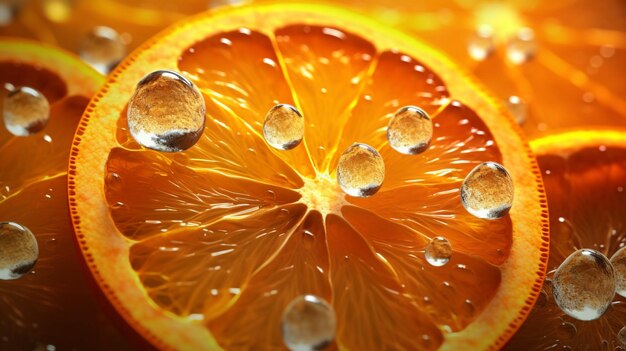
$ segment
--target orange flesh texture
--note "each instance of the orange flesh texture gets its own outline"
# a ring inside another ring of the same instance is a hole
[[[52,345],[58,348],[125,349],[126,345],[99,308],[90,290],[74,239],[67,203],[67,170],[68,154],[77,124],[90,96],[101,84],[102,78],[75,59],[47,48],[20,41],[2,41],[0,45],[0,85],[26,86],[39,90],[48,100],[51,107],[49,122],[43,131],[27,137],[15,137],[0,124],[0,221],[12,221],[28,227],[36,236],[39,248],[39,258],[33,271],[20,279],[0,282],[0,349],[32,349]],[[68,66],[73,69],[74,74],[62,76],[55,72]]]
[[[593,321],[578,321],[564,314],[555,303],[549,281],[554,271],[571,253],[582,248],[590,248],[601,252],[609,258],[626,243],[626,137],[626,130],[619,132],[608,131],[596,132],[573,132],[560,137],[545,138],[552,150],[540,146],[537,159],[542,170],[550,209],[551,231],[551,243],[548,276],[540,298],[528,319],[508,345],[511,350],[544,349],[551,347],[589,348],[601,347],[612,350],[624,349],[624,345],[618,340],[617,335],[626,320],[626,299],[616,294],[612,305],[602,317]],[[573,334],[567,332],[569,325],[564,323],[573,323],[577,332]],[[563,146],[563,141],[575,144],[569,149]],[[588,140],[592,133],[595,141]]]
[[[284,306],[299,294],[312,293],[331,301],[338,316],[337,347],[350,349],[411,348],[433,349],[458,343],[485,348],[503,343],[519,324],[534,299],[546,256],[537,247],[546,244],[540,185],[532,173],[523,174],[512,162],[531,168],[532,160],[519,150],[510,160],[501,156],[520,143],[516,132],[503,133],[498,141],[473,110],[483,109],[491,124],[502,115],[468,84],[455,84],[452,94],[442,81],[459,79],[449,71],[441,78],[427,64],[395,50],[394,40],[379,48],[364,38],[369,28],[355,25],[360,34],[316,24],[328,21],[322,8],[309,7],[306,18],[290,25],[300,8],[266,7],[273,15],[246,20],[245,11],[229,13],[229,21],[211,21],[211,17],[200,18],[174,35],[163,34],[113,74],[108,85],[88,109],[77,137],[76,172],[70,171],[70,187],[78,195],[69,202],[79,215],[74,217],[79,241],[94,273],[117,308],[155,345],[173,347],[179,343],[206,346],[211,334],[224,349],[258,345],[282,348],[278,322]],[[204,94],[207,105],[207,128],[197,145],[181,154],[165,154],[141,149],[125,131],[125,104],[136,82],[154,67],[178,69],[191,78]],[[477,220],[461,207],[457,192],[465,174],[482,161],[498,161],[511,168],[520,187],[539,192],[535,197],[522,196],[512,214],[521,218],[517,224],[508,217],[493,221]],[[366,142],[379,149],[386,163],[386,180],[380,192],[370,199],[349,198],[340,191],[334,176],[338,153],[353,141]],[[436,132],[430,149],[420,156],[399,155],[386,144],[383,132],[392,113],[405,104],[417,104],[432,114]],[[303,144],[291,151],[275,151],[262,140],[263,117],[275,103],[291,103],[303,113],[307,128]],[[423,250],[430,237],[444,234],[451,241],[454,253],[449,265],[437,269],[424,262]],[[531,270],[515,273],[527,286],[498,289],[523,264]],[[512,235],[528,224],[531,236],[519,240],[529,247],[512,249]],[[489,342],[472,336],[473,324],[493,325],[478,332],[496,333]],[[219,34],[204,38],[185,34],[192,24]],[[82,190],[104,180],[103,193],[91,199]],[[510,324],[491,318],[499,308],[509,308]],[[105,175],[81,173],[82,167],[105,167]],[[150,310],[132,309],[148,296],[154,305]],[[90,230],[97,223],[103,231],[123,234],[104,237]],[[470,106],[451,100],[456,94],[470,97]],[[156,337],[153,333],[166,324],[172,335]],[[104,219],[86,214],[87,207],[103,215]],[[443,70],[440,57],[428,61]],[[522,256],[535,261],[533,265],[522,263]],[[104,268],[103,261],[122,263]],[[149,64],[138,70],[137,60]],[[108,279],[116,274],[123,284]],[[88,160],[80,155],[100,155]],[[160,50],[148,50],[156,42]],[[489,305],[496,298],[501,304]]]

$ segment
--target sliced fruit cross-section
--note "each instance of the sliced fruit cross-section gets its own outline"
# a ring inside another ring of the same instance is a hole
[[[284,306],[300,295],[313,294],[330,302],[337,316],[336,347],[354,350],[383,349],[496,348],[504,343],[521,323],[537,295],[547,262],[547,212],[538,171],[512,120],[453,65],[424,45],[343,10],[320,6],[274,5],[226,10],[195,18],[165,31],[123,63],[87,109],[78,132],[71,159],[70,202],[79,242],[94,276],[120,314],[155,346],[171,348],[212,349],[283,348],[279,327]],[[126,105],[139,79],[158,68],[176,70],[187,76],[203,93],[207,109],[206,129],[197,144],[182,153],[161,153],[141,148],[127,132]],[[515,203],[509,215],[492,221],[475,218],[462,207],[458,193],[463,179],[477,165],[486,161],[501,162],[510,172],[515,185]],[[379,192],[368,198],[348,197],[337,184],[336,171],[340,153],[355,142],[366,143],[379,151],[385,161],[385,180]],[[430,147],[419,155],[402,155],[387,144],[385,129],[392,114],[405,105],[417,105],[433,117],[433,136]],[[291,151],[277,150],[263,139],[264,116],[277,104],[290,104],[302,113],[305,123],[304,141]],[[436,235],[450,240],[454,254],[444,267],[430,266],[424,257],[424,246]]]

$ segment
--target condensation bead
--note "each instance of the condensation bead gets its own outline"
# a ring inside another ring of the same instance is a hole
[[[391,119],[388,125],[387,132],[387,136],[390,146],[400,153],[411,155],[418,154],[426,150],[430,144],[433,136],[433,124],[428,114],[420,108],[413,106],[406,106],[397,111]]]
[[[127,115],[129,131],[133,137],[140,145],[153,150],[168,152],[176,152],[186,150],[195,144],[200,138],[204,129],[206,108],[203,96],[193,84],[192,82],[178,73],[171,71],[161,70],[150,73],[139,82],[134,93],[129,102]]]
[[[513,116],[518,124],[521,125],[525,122],[527,115],[527,108],[526,103],[519,97],[514,95],[508,97],[506,101],[506,105],[509,111]]]
[[[336,329],[336,317],[334,311],[328,302],[321,298],[313,295],[304,295],[295,299],[285,308],[281,322],[281,329],[284,343],[291,351],[305,351],[320,350],[326,347],[334,340]]]
[[[596,319],[602,316],[611,303],[615,294],[615,277],[614,270],[608,259],[600,252],[589,249],[580,249],[570,255],[559,267],[554,274],[553,283],[553,294],[556,302],[560,309],[568,315],[579,320],[587,321]]]
[[[624,346],[626,346],[626,326],[625,326],[621,328],[622,329],[618,332],[617,337],[618,341]]]
[[[468,53],[474,60],[478,61],[482,61],[489,57],[493,52],[495,48],[495,40],[493,34],[493,30],[490,26],[482,25],[473,33],[468,42]]]
[[[126,44],[116,30],[109,27],[101,26],[96,26],[81,40],[78,51],[81,58],[87,63],[102,73],[107,74],[125,57],[126,51]]]
[[[425,251],[425,257],[428,263],[434,266],[438,267],[443,266],[448,263],[452,255],[452,247],[450,243],[446,238],[442,237],[434,237],[427,245]]]
[[[7,93],[4,101],[3,114],[4,125],[9,132],[17,136],[28,136],[36,133],[44,129],[48,122],[50,113],[50,106],[48,101],[45,96],[35,89],[28,87],[19,87]]]
[[[626,297],[626,246],[620,249],[614,253],[610,260],[613,266],[615,272],[616,284],[616,293],[623,297]]]
[[[289,150],[294,148],[300,144],[304,136],[304,119],[300,112],[293,106],[286,104],[280,104],[273,107],[268,113],[265,118],[263,129],[264,136],[269,145],[277,149],[284,150]]]
[[[338,162],[337,175],[338,182],[342,190],[349,195],[357,197],[366,197],[375,194],[381,187],[384,179],[385,169],[383,158],[375,149],[368,145],[359,143],[355,143],[344,151],[340,157]]]
[[[461,189],[461,200],[463,205],[467,211],[478,218],[489,219],[496,219],[505,216],[509,211],[513,204],[514,192],[514,186],[512,178],[506,169],[500,164],[493,162],[486,162],[477,166],[467,175],[462,184]]]
[[[38,243],[32,232],[27,228],[19,224],[12,222],[0,222],[0,280],[11,280],[20,278],[32,270],[35,265],[39,255]]]
[[[532,59],[536,55],[537,47],[534,31],[529,28],[522,28],[517,31],[517,33],[508,41],[506,51],[508,60],[512,63],[517,64],[522,64]]]

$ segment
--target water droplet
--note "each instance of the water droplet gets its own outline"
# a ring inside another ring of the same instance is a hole
[[[589,249],[580,249],[570,255],[559,267],[554,274],[553,283],[553,294],[556,302],[562,311],[570,316],[579,320],[594,320],[600,317],[609,306],[614,296],[615,288],[615,280],[613,267],[609,261],[602,253]]]
[[[509,211],[513,203],[514,189],[512,178],[503,166],[494,162],[486,162],[477,166],[466,176],[461,187],[461,201],[466,210],[473,215],[479,218],[488,219],[496,219],[505,216]]]
[[[110,72],[124,57],[126,53],[126,44],[117,31],[109,27],[101,26],[96,26],[81,40],[78,51],[81,58],[101,73],[106,74]]]
[[[562,322],[557,329],[557,336],[560,340],[564,341],[565,340],[570,340],[575,337],[577,332],[577,328],[571,323],[567,322]]]
[[[5,0],[0,3],[0,26],[6,26],[12,22],[17,16],[23,5],[23,0]]]
[[[273,107],[268,113],[265,118],[263,129],[264,136],[267,142],[273,147],[280,150],[289,150],[294,148],[300,144],[304,135],[304,119],[300,112],[293,106],[286,104],[280,104]]]
[[[127,115],[129,131],[135,140],[144,147],[159,151],[170,152],[176,152],[186,150],[195,144],[200,138],[204,129],[206,108],[203,96],[189,80],[178,73],[172,71],[160,70],[149,74],[139,82],[134,93],[129,102]]]
[[[38,258],[39,252],[37,241],[34,235],[28,228],[13,222],[0,222],[0,280],[11,280],[20,278],[32,270]]]
[[[479,61],[483,61],[492,54],[495,48],[495,41],[493,35],[493,29],[489,26],[485,25],[481,25],[473,34],[468,43],[468,53],[474,60]]]
[[[397,111],[388,124],[387,133],[387,137],[390,145],[396,150],[401,153],[409,155],[419,154],[427,149],[430,144],[433,134],[433,124],[428,114],[420,108],[413,106],[406,106]]]
[[[452,253],[452,248],[450,242],[446,238],[438,236],[431,239],[431,240],[427,245],[425,249],[425,257],[427,261],[430,265],[438,267],[443,266],[448,263],[451,257]]]
[[[521,125],[525,122],[527,114],[527,108],[526,104],[522,101],[520,97],[514,95],[509,97],[506,101],[506,105],[508,109],[515,119],[518,124]]]
[[[626,326],[623,326],[619,332],[618,331],[617,338],[618,340],[621,344],[626,346]]]
[[[610,261],[612,264],[615,272],[616,288],[616,293],[623,297],[626,297],[626,246],[620,249],[611,257]]]
[[[506,51],[508,60],[512,63],[517,64],[521,64],[527,62],[535,56],[537,49],[537,45],[535,38],[534,31],[529,28],[522,28],[517,31],[517,33],[508,41]]]
[[[44,129],[49,120],[50,108],[48,101],[45,96],[36,90],[28,87],[20,87],[10,92],[6,95],[3,108],[4,124],[8,131],[17,136],[28,136],[36,133]]]
[[[322,298],[312,295],[304,295],[295,299],[286,307],[281,320],[281,327],[284,343],[292,351],[299,351],[320,350],[332,342],[335,336],[336,324],[336,319],[334,311],[330,305]]]
[[[338,182],[343,191],[349,195],[357,197],[366,197],[375,194],[380,188],[384,180],[385,168],[383,158],[375,149],[368,145],[359,143],[355,143],[344,151],[338,161],[337,176]]]

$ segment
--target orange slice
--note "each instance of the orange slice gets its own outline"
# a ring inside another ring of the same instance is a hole
[[[626,320],[626,299],[616,294],[612,305],[602,317],[593,321],[578,321],[566,315],[557,306],[552,295],[550,280],[554,271],[571,253],[581,248],[590,248],[601,252],[609,258],[618,250],[626,245],[626,148],[626,130],[595,130],[573,131],[542,138],[530,143],[538,156],[538,161],[542,171],[550,208],[551,238],[548,279],[529,318],[509,344],[507,348],[520,350],[553,348],[564,349],[601,349],[618,350],[626,347],[617,337]]]
[[[119,313],[154,346],[175,349],[244,349],[248,348],[281,349],[280,324],[283,308],[298,295],[313,294],[331,302],[337,316],[336,347],[350,350],[496,348],[503,344],[523,321],[538,294],[547,261],[547,211],[540,178],[534,160],[512,121],[481,89],[443,57],[416,40],[333,6],[269,5],[225,10],[189,19],[148,42],[118,68],[87,109],[78,131],[70,160],[70,206],[79,243],[93,275]],[[131,138],[126,125],[126,106],[139,79],[160,68],[181,71],[203,92],[207,109],[206,129],[198,144],[181,153],[167,154],[143,149]],[[508,169],[515,185],[515,203],[508,216],[491,221],[473,217],[462,207],[458,192],[465,175],[483,161],[497,161]],[[355,141],[369,144],[381,153],[387,170],[381,190],[367,199],[345,196],[336,181],[338,155]],[[413,157],[398,153],[386,143],[385,129],[391,115],[404,105],[418,105],[432,116],[434,135],[429,149]],[[302,112],[305,120],[305,140],[290,152],[273,149],[262,139],[264,116],[276,103],[288,103]],[[452,243],[452,260],[442,268],[429,265],[424,258],[425,245],[434,236],[444,236]]]
[[[50,105],[50,117],[47,126],[37,134],[24,137],[13,136],[0,122],[0,222],[11,221],[27,227],[35,234],[39,248],[39,260],[31,272],[17,280],[0,280],[0,349],[17,350],[31,350],[36,348],[59,349],[87,348],[92,349],[125,348],[120,338],[99,308],[87,284],[81,264],[81,258],[77,250],[67,207],[67,166],[69,149],[80,117],[90,98],[102,84],[103,78],[76,58],[56,49],[25,41],[3,39],[0,43],[0,84],[2,88],[1,109],[6,94],[5,85],[26,86],[36,89],[46,97]]]

